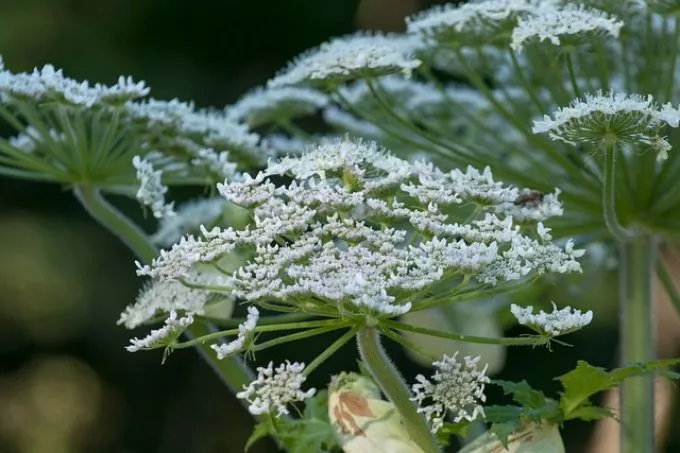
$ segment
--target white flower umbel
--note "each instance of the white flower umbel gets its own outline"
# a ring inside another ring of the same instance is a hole
[[[494,181],[489,169],[482,172],[475,170],[443,172],[430,164],[413,164],[392,155],[375,143],[348,139],[329,139],[313,146],[302,156],[281,158],[256,175],[218,185],[218,191],[227,201],[252,210],[252,223],[244,229],[201,228],[201,237],[187,236],[169,250],[163,250],[150,266],[139,266],[138,274],[162,280],[184,279],[188,271],[197,263],[213,264],[227,254],[242,250],[252,257],[233,273],[234,295],[254,303],[271,298],[299,309],[304,306],[334,307],[341,313],[377,317],[393,317],[411,310],[413,303],[396,296],[423,289],[445,277],[456,281],[464,276],[486,283],[519,279],[531,272],[572,272],[581,270],[576,258],[581,255],[569,244],[563,249],[543,237],[526,236],[522,231],[525,225],[559,212],[557,199],[529,201],[519,207],[513,204],[523,192]],[[463,224],[450,221],[448,211],[467,203],[480,204],[480,217]],[[515,225],[512,217],[503,214],[512,208],[512,212],[523,215],[523,224]],[[276,185],[273,181],[290,181],[287,185]]]
[[[453,356],[444,355],[443,360],[432,363],[436,370],[432,378],[432,382],[422,375],[416,375],[417,383],[411,387],[415,397],[411,398],[419,405],[418,412],[423,413],[430,423],[432,432],[436,433],[443,425],[446,416],[449,411],[453,414],[453,422],[457,423],[463,420],[472,421],[485,414],[481,404],[487,400],[484,394],[485,385],[491,381],[485,374],[487,366],[479,370],[478,365],[481,357],[474,357],[466,356],[459,360],[457,351]]]
[[[167,346],[178,337],[189,325],[193,323],[193,316],[190,314],[178,319],[176,311],[171,311],[169,316],[165,321],[165,325],[158,329],[152,330],[145,338],[135,338],[131,339],[131,345],[125,348],[130,352],[135,352],[141,350],[147,350]]]
[[[228,149],[231,156],[237,156],[249,162],[264,164],[269,156],[266,150],[259,146],[260,137],[245,126],[227,117],[224,111],[196,109],[193,103],[183,102],[176,99],[168,101],[149,99],[141,102],[128,102],[124,105],[121,116],[135,127],[139,134],[149,134],[153,139],[151,149],[158,150],[172,149],[176,154],[178,150],[198,159],[201,149],[212,148],[218,154]]]
[[[556,305],[553,301],[553,312],[547,313],[542,310],[535,314],[533,312],[533,306],[523,307],[513,304],[511,306],[511,311],[520,324],[528,327],[542,334],[548,335],[553,337],[570,333],[579,330],[592,322],[593,312],[590,310],[584,313],[579,310],[567,306],[560,310],[558,310]]]
[[[547,133],[550,138],[571,144],[582,143],[589,143],[601,146],[614,143],[643,144],[660,146],[660,129],[664,126],[677,127],[680,120],[680,111],[669,104],[659,106],[650,95],[643,97],[639,95],[610,92],[604,94],[599,91],[594,94],[586,94],[584,99],[576,99],[567,107],[561,108],[554,112],[552,117],[545,115],[543,119],[534,121],[532,133]],[[668,146],[661,146],[660,150],[668,151]]]
[[[139,156],[135,156],[132,160],[133,165],[137,171],[137,178],[140,184],[136,197],[143,205],[151,208],[154,217],[158,218],[162,218],[175,215],[173,208],[173,203],[166,204],[165,199],[165,195],[169,188],[161,183],[162,170],[155,171],[151,163]]]
[[[351,80],[366,77],[375,77],[395,73],[400,73],[409,76],[413,69],[417,68],[421,62],[411,54],[409,49],[404,44],[404,38],[392,35],[370,34],[357,34],[335,39],[324,44],[301,55],[291,62],[290,65],[268,83],[269,87],[279,87],[287,85],[308,84],[323,86],[332,85]]]
[[[154,234],[153,239],[155,243],[165,246],[169,246],[179,241],[182,236],[190,232],[197,231],[201,225],[212,225],[222,214],[226,205],[226,201],[220,197],[208,198],[198,199],[184,203],[178,207],[175,216],[163,217],[160,222],[158,231]]]
[[[257,322],[259,318],[259,312],[255,306],[249,306],[246,321],[239,325],[239,332],[236,339],[227,343],[218,344],[214,344],[209,347],[216,351],[218,359],[221,360],[225,358],[241,351],[247,346],[248,342],[252,339]]]
[[[608,36],[618,38],[623,22],[602,11],[586,8],[582,5],[569,5],[563,8],[548,9],[520,18],[517,25],[512,32],[511,47],[516,51],[521,51],[527,43],[533,40],[542,41],[548,41],[555,46],[566,44],[574,45],[578,42],[586,43],[598,38]]]
[[[251,127],[258,127],[268,123],[286,122],[296,117],[313,114],[317,110],[327,105],[328,99],[324,94],[310,89],[297,87],[281,87],[279,88],[262,88],[254,90],[243,97],[235,104],[227,107],[226,115],[229,119],[247,124]]]
[[[287,361],[274,369],[272,361],[265,367],[257,367],[258,376],[256,380],[245,386],[243,391],[237,393],[237,397],[250,402],[249,411],[256,415],[271,413],[278,417],[289,413],[286,406],[290,403],[304,400],[313,396],[316,391],[313,387],[305,392],[300,389],[307,378],[302,374],[305,365],[301,363],[291,363]]]
[[[118,105],[126,101],[146,96],[150,90],[143,82],[136,83],[129,77],[120,77],[117,84],[110,86],[99,84],[92,85],[87,81],[76,81],[65,76],[62,71],[49,64],[40,69],[35,69],[30,73],[13,73],[0,67],[0,102],[11,104],[28,100],[42,103],[53,102],[64,103],[76,107],[90,108],[94,106],[113,105]]]
[[[543,0],[488,0],[465,3],[461,5],[455,4],[439,5],[411,16],[406,20],[408,32],[420,34],[438,44],[443,45],[449,44],[479,46],[492,43],[504,35],[509,34],[516,24],[519,17],[534,12],[539,7],[544,7],[552,6],[557,1]]]

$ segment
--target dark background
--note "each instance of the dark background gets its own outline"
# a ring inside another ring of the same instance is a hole
[[[192,350],[178,351],[162,366],[160,352],[127,354],[123,349],[131,334],[114,324],[121,310],[134,299],[141,282],[135,275],[132,255],[117,240],[89,219],[69,193],[57,187],[0,178],[0,453],[130,453],[241,452],[252,426],[248,415]],[[294,55],[333,36],[364,28],[400,31],[404,17],[429,3],[415,0],[103,0],[0,0],[0,51],[7,67],[16,72],[51,62],[74,78],[112,83],[119,74],[129,74],[150,84],[154,98],[194,99],[198,106],[222,106],[236,100],[243,92],[266,81]],[[611,299],[613,284],[610,274],[600,273],[597,288],[575,302],[562,295],[564,303],[597,309],[594,326],[568,339],[575,347],[549,351],[525,349],[511,350],[501,379],[527,379],[538,388],[553,392],[559,387],[550,379],[572,368],[579,357],[601,366],[614,366],[616,354],[616,316]],[[319,353],[333,338],[327,338],[280,348],[258,356],[258,363],[285,357],[305,361]],[[331,373],[355,367],[355,347],[350,345],[313,375],[312,384],[323,387]],[[589,425],[574,423],[567,426],[564,433],[568,452],[582,452],[589,433]],[[391,352],[408,377],[423,371],[411,363],[397,347]],[[135,202],[116,200],[124,210],[145,223]],[[274,451],[272,444],[264,440],[253,448],[253,452]],[[680,451],[680,440],[676,437],[668,446],[667,452]],[[560,286],[551,286],[548,292],[561,293]]]

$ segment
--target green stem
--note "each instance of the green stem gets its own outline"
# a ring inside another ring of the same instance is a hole
[[[573,63],[572,55],[571,51],[567,51],[566,56],[566,63],[568,71],[570,81],[575,98],[580,98],[581,94],[578,86],[578,82],[575,73]]]
[[[330,320],[324,320],[282,324],[277,324],[259,325],[254,328],[254,333],[273,332],[285,330],[308,329],[316,328],[327,329],[337,329],[349,326],[351,322],[332,319]],[[174,349],[182,349],[202,344],[209,341],[218,340],[227,336],[236,335],[241,331],[237,328],[228,330],[216,331],[203,336],[197,337],[189,341],[177,343],[170,345]],[[256,350],[260,350],[259,346]]]
[[[507,49],[511,58],[512,63],[515,73],[518,77],[521,84],[538,110],[539,113],[542,114],[546,113],[545,108],[542,103],[539,99],[533,86],[529,84],[519,63],[515,51],[509,45]]]
[[[615,145],[609,145],[605,147],[605,171],[603,195],[603,210],[605,223],[610,233],[620,242],[628,242],[632,237],[632,233],[620,224],[616,212],[616,201],[615,179],[616,155],[618,151]]]
[[[336,330],[349,327],[350,323],[338,325],[306,330],[292,334],[277,337],[271,340],[253,346],[251,350],[255,352],[286,343],[303,339],[327,333]]]
[[[89,214],[104,227],[115,235],[144,263],[150,263],[158,254],[158,249],[150,241],[145,233],[134,223],[104,199],[98,189],[91,186],[76,186],[73,190],[76,197]]]
[[[653,359],[655,352],[655,338],[651,289],[651,281],[653,277],[657,246],[655,238],[641,237],[633,242],[620,244],[620,292],[619,296],[621,319],[621,359],[624,364],[645,362]],[[620,416],[621,422],[621,453],[654,452],[654,377],[636,377],[624,381],[621,387]]]
[[[533,346],[542,345],[549,342],[546,338],[539,336],[531,336],[514,338],[510,337],[506,338],[497,338],[481,337],[437,330],[408,324],[391,320],[384,320],[379,324],[389,328],[403,331],[407,331],[420,334],[457,341],[481,344],[492,344],[514,346],[521,346],[526,345]]]
[[[468,288],[460,292],[453,291],[437,295],[418,301],[420,294],[415,297],[409,297],[408,301],[415,300],[413,307],[410,311],[413,312],[425,310],[448,304],[471,301],[489,298],[501,294],[507,294],[526,287],[531,283],[536,281],[539,276],[535,274],[530,277],[507,283],[498,284],[492,287],[486,284],[480,284],[471,288]]]
[[[355,326],[349,330],[335,341],[311,362],[304,368],[303,374],[307,376],[336,352],[343,346],[358,332],[359,328]]]
[[[399,344],[406,349],[411,350],[415,352],[428,360],[428,361],[433,362],[439,360],[441,357],[431,354],[420,347],[416,345],[412,342],[408,340],[398,333],[393,331],[389,329],[380,329],[381,333],[388,338],[394,342]]]
[[[103,198],[97,189],[91,186],[76,186],[73,193],[89,214],[103,226],[125,243],[142,262],[149,263],[157,256],[158,251],[142,230]],[[196,349],[234,394],[239,391],[254,379],[252,372],[239,357],[234,357],[218,360],[216,355],[207,344],[199,344]],[[195,323],[186,328],[185,334],[190,340],[199,337],[213,333],[209,326]],[[263,418],[255,416],[259,421]]]
[[[297,312],[295,313],[289,313],[281,315],[272,315],[260,318],[258,321],[258,326],[262,326],[266,325],[297,321],[305,321],[312,317],[309,313]],[[232,328],[237,327],[247,320],[243,317],[226,319],[207,316],[200,316],[199,319],[209,322],[219,327],[228,328]]]
[[[411,392],[398,371],[386,354],[380,343],[380,336],[377,330],[371,327],[365,327],[357,333],[357,343],[362,360],[383,392],[394,405],[401,416],[410,438],[426,453],[436,453],[440,451],[435,437],[433,436],[425,419],[418,411],[411,399]]]

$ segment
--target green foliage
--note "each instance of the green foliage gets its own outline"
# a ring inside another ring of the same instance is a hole
[[[328,415],[328,391],[321,391],[312,398],[306,401],[305,409],[300,419],[287,418],[273,419],[269,416],[256,426],[245,447],[246,451],[258,440],[270,435],[290,453],[319,453],[337,451],[338,447]]]
[[[520,429],[528,421],[539,423],[546,421],[560,425],[565,421],[575,419],[590,421],[615,416],[610,408],[594,406],[589,399],[598,392],[615,388],[628,378],[648,376],[660,376],[670,379],[680,379],[680,374],[670,369],[680,363],[680,359],[669,360],[656,360],[641,364],[628,365],[608,371],[591,365],[584,361],[579,361],[575,369],[555,379],[561,382],[564,388],[560,395],[559,401],[546,397],[541,391],[533,389],[526,381],[512,382],[498,380],[491,383],[500,386],[518,405],[490,406],[485,408],[486,420],[492,423],[490,431],[494,433],[507,449],[510,434]]]
[[[680,359],[671,359],[669,360],[656,360],[641,364],[627,365],[608,372],[602,368],[592,366],[584,361],[579,361],[576,368],[562,376],[555,378],[561,382],[565,389],[561,396],[560,404],[566,420],[574,418],[591,417],[597,413],[590,403],[589,398],[599,392],[617,387],[626,379],[639,376],[651,376],[658,375],[670,379],[680,379],[680,374],[673,372],[670,368],[680,363]],[[593,418],[584,418],[588,420]]]

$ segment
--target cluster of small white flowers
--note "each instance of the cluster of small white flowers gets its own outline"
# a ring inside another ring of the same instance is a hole
[[[327,96],[319,92],[307,88],[297,87],[280,87],[278,88],[263,88],[257,89],[247,94],[236,103],[226,108],[226,117],[237,122],[243,122],[251,127],[255,127],[272,122],[283,121],[299,116],[308,115],[326,106],[328,102]]]
[[[580,310],[571,308],[569,305],[559,311],[556,305],[553,301],[553,312],[547,313],[542,310],[533,315],[534,306],[522,307],[512,303],[511,308],[511,312],[521,325],[525,325],[538,332],[549,335],[553,337],[570,333],[581,329],[590,323],[593,318],[593,312],[590,310],[584,313]]]
[[[504,186],[501,182],[495,181],[489,167],[485,167],[482,172],[472,167],[468,167],[465,172],[457,169],[444,173],[429,162],[414,162],[414,168],[419,177],[419,186],[402,186],[402,190],[406,191],[423,203],[433,202],[439,204],[459,203],[463,200],[473,200],[485,206],[487,210],[511,218],[516,221],[544,221],[551,217],[561,216],[563,212],[562,205],[558,198],[560,193],[559,188],[552,194],[546,194],[526,189]],[[455,192],[456,196],[452,197]]]
[[[135,338],[131,339],[131,345],[127,346],[126,350],[130,352],[134,352],[166,346],[173,340],[179,336],[189,325],[193,323],[193,316],[190,314],[178,319],[176,311],[172,310],[165,321],[165,325],[158,329],[152,330],[145,338]]]
[[[279,417],[289,413],[286,406],[290,403],[297,401],[302,401],[313,396],[317,391],[313,388],[303,392],[301,388],[306,379],[302,372],[305,366],[303,363],[291,363],[287,361],[274,369],[272,361],[265,367],[257,367],[258,376],[256,380],[245,386],[243,391],[237,393],[237,397],[250,403],[249,410],[252,414],[259,415],[276,411],[275,416]]]
[[[659,134],[660,128],[666,125],[676,128],[680,121],[680,110],[669,103],[659,106],[650,95],[643,97],[637,94],[630,94],[610,92],[604,94],[600,90],[594,94],[586,94],[584,99],[575,99],[569,106],[561,108],[554,112],[552,117],[545,115],[543,120],[534,120],[532,133],[548,133],[550,138],[572,144],[580,142],[600,144],[614,137],[616,141],[626,143],[644,143],[656,146],[660,152],[667,152],[670,146]]]
[[[453,422],[457,423],[463,420],[473,421],[480,416],[484,417],[484,411],[481,404],[487,400],[484,394],[485,385],[491,381],[485,374],[488,365],[479,371],[478,366],[481,357],[464,356],[462,361],[458,360],[459,353],[455,352],[453,356],[444,355],[443,360],[434,362],[433,365],[436,369],[431,382],[421,374],[416,376],[417,383],[411,387],[414,394],[413,400],[419,405],[418,412],[423,413],[431,424],[431,432],[436,433],[443,425],[444,419],[449,411],[453,413]],[[431,400],[426,406],[425,400]]]
[[[150,321],[156,316],[176,310],[195,315],[203,315],[207,301],[222,287],[225,294],[229,292],[231,285],[231,279],[218,272],[194,271],[186,279],[191,283],[191,287],[177,281],[163,281],[153,280],[145,285],[138,295],[134,303],[128,306],[121,314],[117,324],[124,325],[127,329],[132,329]],[[211,289],[199,289],[203,286]]]
[[[87,81],[80,82],[64,76],[63,71],[56,69],[49,64],[40,69],[35,68],[32,73],[13,73],[0,67],[0,100],[4,103],[11,103],[28,100],[40,102],[54,101],[67,103],[73,106],[88,108],[98,105],[117,105],[126,101],[147,96],[150,90],[143,82],[135,82],[129,77],[120,77],[117,84],[110,86],[99,84],[92,85]]]
[[[248,341],[252,338],[259,316],[259,312],[255,306],[249,306],[246,321],[239,325],[239,332],[236,339],[228,343],[216,344],[212,344],[210,347],[217,352],[218,361],[239,352],[246,346]]]
[[[137,178],[140,184],[136,197],[144,205],[150,207],[155,218],[162,218],[175,215],[173,208],[173,202],[166,204],[165,199],[165,195],[169,188],[161,183],[162,170],[155,171],[151,163],[139,156],[134,156],[132,162],[137,171]]]
[[[214,223],[222,214],[226,203],[224,199],[220,197],[198,199],[184,203],[178,207],[175,216],[164,217],[160,220],[159,227],[153,237],[153,241],[158,244],[165,246],[169,246],[178,241],[184,234],[195,231],[202,225]]]
[[[268,87],[277,87],[300,84],[321,84],[343,82],[363,76],[379,76],[394,73],[401,73],[407,76],[422,63],[402,44],[402,38],[398,36],[375,34],[357,34],[332,40],[299,56],[285,69],[268,83]]]
[[[531,14],[519,19],[517,26],[512,30],[511,47],[516,51],[521,51],[527,42],[534,39],[541,41],[547,40],[557,47],[561,44],[560,38],[568,37],[572,40],[577,36],[589,39],[596,36],[609,36],[617,38],[623,25],[623,22],[604,12],[579,5],[569,5],[563,8],[550,9],[546,8],[540,10],[535,14]]]
[[[238,166],[236,163],[229,160],[230,155],[228,151],[217,152],[211,148],[203,148],[196,151],[195,156],[191,161],[191,164],[198,166],[204,166],[210,174],[214,175],[221,179],[231,179],[239,176],[239,172],[237,170]]]
[[[461,5],[455,4],[439,5],[411,16],[406,20],[408,32],[421,34],[435,40],[444,42],[453,37],[460,39],[468,36],[476,36],[490,32],[495,34],[506,27],[513,28],[519,15],[535,12],[538,8],[552,5],[556,1],[546,0],[488,0],[483,1],[465,3]]]
[[[186,149],[189,155],[195,155],[199,149],[212,148],[219,150],[228,150],[231,154],[235,154],[248,158],[258,164],[264,163],[271,153],[260,145],[260,136],[250,131],[246,125],[239,123],[228,117],[224,111],[202,110],[196,109],[193,104],[180,101],[176,99],[165,101],[153,99],[148,99],[142,102],[128,102],[124,105],[123,114],[128,118],[131,124],[137,124],[140,129],[152,137],[160,137],[160,144],[164,143],[172,148]],[[158,146],[159,142],[153,145]]]
[[[218,185],[219,194],[232,203],[253,209],[253,223],[244,230],[201,228],[202,238],[187,236],[157,257],[150,266],[139,266],[138,274],[164,280],[182,279],[195,263],[213,263],[224,254],[243,247],[256,251],[254,258],[242,265],[233,275],[235,296],[253,302],[269,297],[285,301],[294,301],[304,297],[337,304],[346,310],[389,317],[407,312],[411,307],[392,296],[393,291],[421,289],[438,281],[444,275],[468,275],[488,283],[520,278],[531,272],[573,272],[581,270],[576,258],[581,255],[569,243],[564,250],[543,237],[538,240],[525,236],[510,216],[500,218],[492,212],[467,224],[449,223],[440,206],[483,201],[486,207],[503,212],[520,192],[494,181],[488,169],[481,173],[475,170],[442,172],[431,165],[410,163],[389,154],[375,143],[334,138],[316,145],[300,157],[286,157],[270,162],[268,168],[254,176]],[[531,215],[531,204],[524,205],[526,221],[547,215],[539,202],[535,207],[539,214]],[[269,177],[294,177],[289,186],[276,186]],[[405,220],[416,229],[394,228],[386,225],[403,225]],[[395,196],[383,200],[386,188]],[[419,240],[405,239],[413,233]]]

